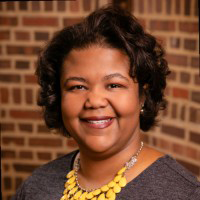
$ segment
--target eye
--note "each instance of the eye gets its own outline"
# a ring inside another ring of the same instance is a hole
[[[71,90],[82,90],[86,89],[86,87],[81,85],[76,85],[71,87],[67,90],[73,91]]]
[[[124,87],[122,85],[118,84],[110,84],[109,83],[108,88],[119,88]]]

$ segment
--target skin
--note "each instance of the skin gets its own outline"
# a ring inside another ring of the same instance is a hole
[[[139,98],[138,83],[129,76],[129,57],[118,49],[105,48],[96,46],[92,46],[88,48],[80,50],[73,50],[68,54],[63,63],[60,83],[61,89],[61,104],[63,121],[66,128],[77,142],[80,150],[81,168],[78,175],[80,184],[86,188],[97,188],[109,182],[114,177],[116,173],[131,157],[139,149],[141,141],[141,135],[140,130],[139,117],[142,100]],[[127,173],[127,177],[128,181],[132,180],[151,164],[159,157],[164,154],[145,146],[139,156],[137,164]],[[82,118],[92,116],[109,116],[114,117],[114,121],[110,126],[103,129],[96,129],[89,127],[80,120]],[[147,152],[151,153],[150,157]]]

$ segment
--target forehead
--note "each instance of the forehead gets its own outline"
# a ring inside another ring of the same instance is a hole
[[[84,49],[73,49],[65,58],[63,64],[62,71],[66,72],[80,70],[78,71],[91,70],[101,70],[102,72],[106,70],[119,70],[127,72],[129,72],[129,57],[122,51],[118,49],[112,48],[101,47],[95,46],[91,46],[91,47]]]

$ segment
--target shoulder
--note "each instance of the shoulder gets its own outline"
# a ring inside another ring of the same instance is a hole
[[[70,171],[72,166],[71,165],[74,158],[78,151],[74,151],[66,155],[56,159],[38,168],[33,172],[31,176],[26,179],[21,186],[17,191],[16,195],[13,198],[13,200],[24,199],[30,199],[28,200],[36,199],[40,200],[41,199],[52,199],[59,199],[61,194],[62,194],[64,188],[65,178],[66,174]]]

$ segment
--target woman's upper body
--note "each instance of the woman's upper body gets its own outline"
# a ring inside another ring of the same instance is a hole
[[[179,164],[169,155],[164,155],[159,158],[127,184],[117,196],[116,200],[130,200],[134,199],[141,200],[158,200],[198,200],[200,196],[200,184],[194,176]],[[58,200],[61,198],[65,183],[66,179],[66,174],[72,169],[74,160],[78,150],[67,155],[57,159],[39,168],[34,172],[32,176],[28,178],[18,190],[16,195],[12,200],[36,200],[44,200],[49,199],[54,200]]]
[[[44,118],[48,127],[59,129],[66,135],[73,137],[76,141],[79,147],[78,167],[67,176],[67,181],[65,177],[73,163],[73,153],[50,163],[39,169],[24,184],[18,194],[19,198],[52,199],[59,199],[65,189],[62,199],[77,199],[80,195],[82,200],[84,188],[88,190],[98,188],[96,196],[98,200],[104,200],[106,195],[107,199],[114,200],[116,195],[116,199],[172,199],[192,197],[192,193],[196,192],[199,183],[189,175],[171,158],[154,149],[141,145],[141,130],[148,131],[156,122],[156,117],[159,111],[165,108],[164,91],[166,84],[166,77],[169,71],[163,50],[154,37],[144,32],[143,28],[132,15],[116,7],[107,7],[95,11],[82,22],[58,32],[41,54],[37,70],[38,79],[41,87],[39,105],[44,107]],[[109,183],[124,165],[126,166],[118,181],[114,181],[116,186],[108,187]],[[86,198],[95,200],[90,195]]]

